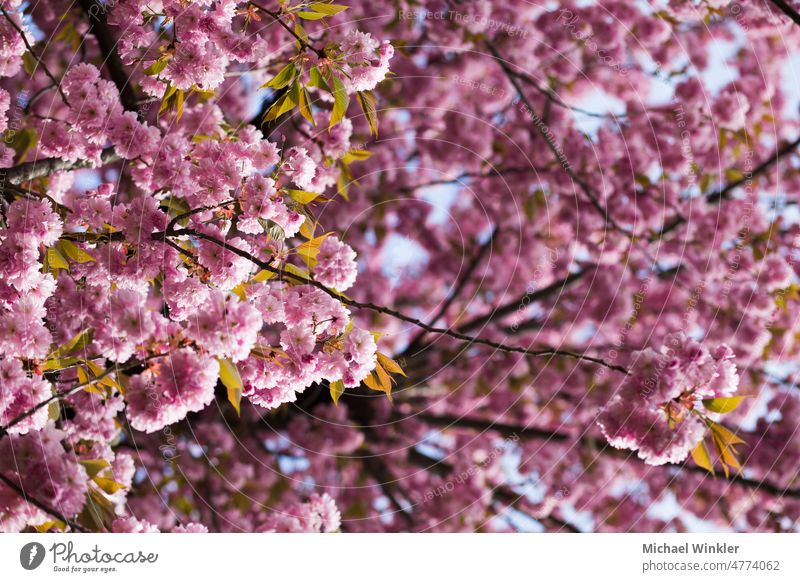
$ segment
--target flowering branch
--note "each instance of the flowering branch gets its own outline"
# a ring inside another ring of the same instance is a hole
[[[60,512],[50,506],[46,503],[34,497],[27,493],[15,482],[0,472],[0,480],[7,486],[23,498],[27,502],[48,514],[54,517],[71,528],[72,530],[84,533],[90,531],[78,523],[68,518]]]
[[[208,234],[191,229],[158,231],[152,234],[153,239],[165,242],[183,254],[191,256],[189,252],[166,238],[170,237],[191,236],[211,242],[249,261],[265,270],[317,288],[348,306],[380,313],[414,325],[427,332],[450,337],[474,345],[484,345],[506,353],[515,353],[535,357],[563,357],[596,364],[624,374],[628,373],[626,368],[608,362],[600,358],[565,350],[551,348],[540,350],[532,350],[515,346],[509,346],[490,340],[471,336],[446,328],[436,327],[393,309],[368,302],[361,302],[344,296],[311,279],[304,278],[289,271],[285,271],[255,257],[249,253],[230,245]]]

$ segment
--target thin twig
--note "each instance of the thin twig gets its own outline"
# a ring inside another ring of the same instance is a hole
[[[0,427],[0,440],[8,434],[8,430],[53,402],[67,397],[92,384],[96,383],[109,376],[138,368],[148,361],[159,358],[168,356],[168,353],[161,353],[151,355],[130,364],[122,368],[115,364],[100,374],[60,392],[58,392],[24,412],[14,418],[4,426]]]
[[[43,71],[56,87],[62,99],[67,106],[70,106],[68,99],[62,88],[60,83],[50,71],[42,59],[30,44],[27,39],[25,33],[10,16],[4,8],[0,8],[5,18],[18,33],[22,39],[27,49],[36,61],[37,65],[41,66]]]
[[[168,244],[183,254],[194,257],[191,253],[168,239],[169,237],[192,236],[214,243],[247,260],[265,270],[317,288],[348,306],[380,313],[411,324],[431,333],[446,336],[475,345],[484,345],[506,353],[515,353],[535,357],[563,357],[597,364],[624,374],[628,374],[628,370],[622,366],[612,364],[602,359],[566,350],[551,348],[539,350],[530,350],[522,347],[508,346],[488,339],[478,338],[445,328],[436,327],[388,307],[354,300],[338,293],[316,281],[275,267],[253,256],[249,253],[207,234],[191,229],[155,232],[151,235],[153,239]]]
[[[27,494],[22,488],[13,481],[0,472],[0,480],[24,499],[28,503],[49,514],[76,531],[86,533],[88,530],[76,522],[68,518],[62,513],[49,506],[49,505]]]
[[[442,318],[447,312],[450,307],[459,297],[462,292],[471,279],[475,271],[485,255],[492,246],[498,232],[498,228],[496,226],[487,240],[479,246],[478,250],[457,282],[450,294],[437,311],[429,320],[430,324],[434,324]],[[411,340],[408,346],[404,351],[406,353],[415,349],[421,341],[426,332],[421,329],[416,336]]]

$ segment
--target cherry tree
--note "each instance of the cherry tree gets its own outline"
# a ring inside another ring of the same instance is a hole
[[[193,0],[0,0],[0,187],[0,531],[109,531],[113,532],[682,531],[698,526],[723,531],[797,531],[800,514],[800,343],[800,223],[795,192],[800,185],[800,92],[791,57],[800,47],[800,3],[775,0],[671,0],[538,3],[444,0],[373,2]]]

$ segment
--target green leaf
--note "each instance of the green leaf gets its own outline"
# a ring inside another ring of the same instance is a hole
[[[58,249],[55,245],[47,249],[45,259],[46,257],[47,265],[50,269],[64,269],[69,271],[69,264],[66,258]]]
[[[346,164],[350,164],[356,161],[363,161],[369,159],[372,155],[372,153],[366,150],[360,149],[351,149],[341,160]]]
[[[96,259],[83,249],[79,247],[69,240],[59,240],[55,245],[62,255],[65,256],[74,261],[80,263],[94,262]]]
[[[695,463],[700,467],[707,470],[713,475],[715,474],[709,452],[704,442],[702,441],[690,452]]]
[[[308,272],[303,270],[299,268],[294,265],[286,263],[283,267],[283,271],[294,276],[289,278],[292,284],[296,284],[297,280],[303,280],[310,281],[311,278]]]
[[[101,493],[95,489],[90,489],[87,496],[85,505],[79,517],[79,522],[91,529],[97,531],[109,530],[113,521],[117,517],[115,508],[111,502]]]
[[[316,127],[316,123],[312,113],[310,97],[306,88],[301,86],[299,93],[299,109],[302,116],[311,123],[313,127]]]
[[[342,82],[336,75],[331,75],[331,81],[333,88],[334,103],[329,125],[329,129],[333,127],[343,119],[346,113],[350,99]]]
[[[378,362],[383,368],[392,373],[401,375],[407,377],[401,366],[395,361],[382,353],[378,352],[377,355]]]
[[[372,390],[385,393],[391,401],[392,384],[392,380],[390,376],[379,363],[377,364],[374,370],[364,379],[363,383]]]
[[[330,393],[331,397],[337,406],[340,397],[344,393],[345,389],[344,385],[342,381],[336,381],[330,383]]]
[[[309,268],[313,268],[316,263],[316,257],[319,252],[319,249],[322,243],[333,232],[329,232],[307,241],[301,244],[295,249]]]
[[[309,81],[308,85],[314,87],[321,89],[330,93],[332,92],[328,84],[324,79],[318,68],[315,66],[310,69],[309,76]]]
[[[165,69],[168,63],[168,59],[161,57],[151,64],[151,65],[144,69],[144,74],[150,76],[157,75]]]
[[[315,3],[310,3],[308,7],[313,11],[319,13],[324,14],[328,16],[332,16],[340,13],[348,9],[348,6],[344,5],[336,4],[329,4],[317,2],[313,2]]]
[[[289,91],[278,100],[267,112],[264,117],[265,122],[274,120],[293,109],[298,105],[299,99],[299,85],[296,81]]]
[[[301,11],[296,13],[297,16],[305,20],[320,20],[327,17],[329,15],[313,12],[305,11]]]
[[[67,342],[51,352],[48,356],[48,361],[52,359],[59,358],[75,351],[82,350],[92,342],[92,329],[89,328],[77,334]]]
[[[82,360],[82,358],[76,357],[68,357],[64,358],[52,357],[38,367],[42,372],[54,370],[61,370],[73,366]]]
[[[745,175],[742,171],[735,168],[729,168],[724,171],[726,179],[730,182],[737,182],[743,179]]]
[[[264,88],[281,89],[289,85],[293,80],[297,71],[295,64],[291,62],[284,67],[269,81],[261,86],[260,88]]]
[[[61,410],[60,405],[58,400],[54,400],[48,404],[48,419],[52,421],[56,421],[60,418],[61,414]]]
[[[32,128],[24,128],[17,130],[7,129],[4,133],[4,140],[5,144],[15,151],[14,163],[20,163],[24,161],[28,153],[36,146],[38,139],[36,130]]]
[[[67,525],[58,520],[49,520],[37,525],[33,525],[33,528],[39,533],[47,533],[52,529],[56,529],[63,532]]]
[[[182,90],[177,92],[176,101],[176,121],[180,120],[182,116],[184,108],[184,100],[185,94]]]
[[[100,472],[110,467],[110,465],[107,460],[101,459],[94,459],[90,460],[82,460],[78,462],[85,468],[89,478],[93,478],[97,476]]]
[[[217,358],[220,365],[220,380],[227,389],[228,400],[232,404],[238,415],[240,414],[240,406],[243,388],[243,383],[237,367],[231,360],[227,359]]]
[[[300,40],[297,44],[299,49],[303,50],[303,43],[308,46],[309,42],[309,38],[307,33],[304,28],[299,21],[295,20],[294,30],[295,34],[299,37]]]
[[[378,118],[375,103],[376,105],[376,98],[371,92],[365,91],[361,91],[357,93],[357,98],[362,110],[366,116],[370,129],[370,134],[377,136],[378,134]]]
[[[316,224],[313,220],[306,216],[305,222],[301,225],[299,233],[305,238],[309,240],[313,239],[316,228]]]
[[[163,113],[169,109],[173,100],[173,97],[177,90],[177,88],[171,84],[169,84],[166,89],[160,105],[158,113],[159,115]]]
[[[23,67],[25,71],[29,76],[33,76],[38,65],[36,58],[29,52],[25,52],[22,57],[23,63]]]
[[[708,424],[713,434],[719,438],[721,442],[727,446],[734,446],[740,444],[746,444],[744,440],[743,440],[723,425],[712,421],[708,421]]]
[[[112,495],[117,492],[125,488],[121,483],[119,483],[112,479],[103,477],[94,477],[93,481],[107,494]]]
[[[729,413],[735,410],[745,398],[744,396],[737,396],[733,397],[723,397],[711,399],[704,399],[703,401],[704,407],[713,412],[723,414]]]
[[[312,192],[300,190],[290,189],[283,189],[293,200],[303,205],[308,204],[316,199],[320,194]]]
[[[161,207],[166,208],[169,214],[173,217],[187,213],[190,209],[189,205],[182,199],[174,196],[169,196],[160,202]]]
[[[276,276],[276,273],[271,271],[265,270],[260,270],[257,274],[252,277],[251,282],[264,282],[273,278]]]

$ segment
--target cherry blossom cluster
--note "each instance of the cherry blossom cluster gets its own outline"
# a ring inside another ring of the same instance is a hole
[[[632,355],[633,364],[630,377],[599,415],[598,424],[611,445],[617,448],[634,450],[645,463],[653,465],[682,462],[702,439],[706,431],[706,426],[701,416],[703,400],[733,396],[737,391],[739,380],[732,349],[722,344],[711,352],[703,345],[683,335],[679,334],[666,337],[664,346],[659,351],[649,348]]]
[[[657,8],[621,0],[531,2],[353,1],[125,0],[89,2],[0,0],[0,490],[0,531],[204,532],[465,531],[682,531],[695,527],[742,531],[798,531],[799,516],[800,221],[796,215],[800,134],[797,96],[786,79],[800,42],[799,2],[669,0]]]

